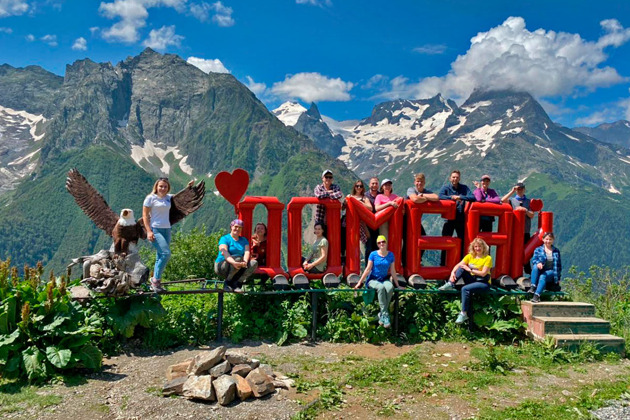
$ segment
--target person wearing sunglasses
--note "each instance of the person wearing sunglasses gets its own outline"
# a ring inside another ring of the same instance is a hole
[[[215,271],[219,277],[225,279],[224,287],[224,291],[242,293],[242,285],[256,269],[259,263],[254,259],[250,259],[250,248],[248,240],[241,235],[244,223],[241,219],[234,219],[230,225],[230,233],[221,237],[219,241],[219,252],[214,264]]]
[[[331,170],[327,169],[322,172],[322,183],[316,186],[314,190],[314,195],[319,199],[329,198],[339,200],[343,197],[340,187],[336,184],[333,183],[333,174]],[[316,208],[316,213],[315,222],[318,223],[326,224],[326,209],[324,205],[318,204]]]
[[[366,267],[354,289],[359,289],[367,277],[367,287],[371,289],[375,289],[378,298],[380,309],[379,316],[379,324],[388,329],[391,325],[389,311],[389,307],[393,294],[394,286],[400,288],[395,267],[395,258],[393,253],[388,250],[386,237],[380,234],[377,238],[378,250],[371,253]]]

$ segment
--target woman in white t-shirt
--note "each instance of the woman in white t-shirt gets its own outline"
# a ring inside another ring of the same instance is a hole
[[[156,260],[154,268],[154,273],[151,279],[151,287],[156,292],[160,292],[164,290],[161,285],[162,274],[171,255],[170,247],[171,237],[171,226],[169,217],[171,206],[171,194],[169,194],[171,188],[168,178],[159,178],[155,183],[151,194],[146,197],[143,204],[143,220],[145,228],[147,232],[147,239],[151,241],[157,252]]]

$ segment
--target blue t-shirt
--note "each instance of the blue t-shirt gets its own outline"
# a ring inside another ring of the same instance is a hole
[[[233,257],[244,257],[245,249],[249,244],[248,240],[243,236],[239,237],[238,241],[234,240],[234,239],[230,234],[226,234],[219,239],[219,245],[227,245],[228,250],[229,254]],[[217,258],[214,262],[219,263],[225,260],[223,254],[219,251]]]
[[[144,199],[143,206],[151,209],[150,216],[150,226],[153,228],[171,228],[169,213],[170,215],[171,201],[172,195],[168,194],[165,197],[161,198],[156,194],[150,194]]]
[[[373,267],[369,276],[368,281],[373,280],[384,281],[388,274],[390,266],[394,263],[394,255],[390,250],[385,257],[381,257],[377,251],[372,251],[369,256],[369,261],[373,261]]]

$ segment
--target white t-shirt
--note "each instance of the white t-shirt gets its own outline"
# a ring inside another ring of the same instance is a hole
[[[164,198],[159,198],[157,194],[149,194],[144,201],[143,206],[151,208],[150,217],[151,215],[150,226],[153,228],[169,228],[171,227],[169,215],[171,206],[171,194],[167,194]]]

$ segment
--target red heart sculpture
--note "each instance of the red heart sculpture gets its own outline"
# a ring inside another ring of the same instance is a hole
[[[215,178],[215,185],[220,194],[229,202],[236,207],[247,190],[249,183],[249,176],[247,171],[239,168],[230,173],[225,171],[218,173]]]
[[[530,202],[530,210],[534,212],[538,212],[542,210],[543,206],[543,201],[539,199],[531,199]]]

